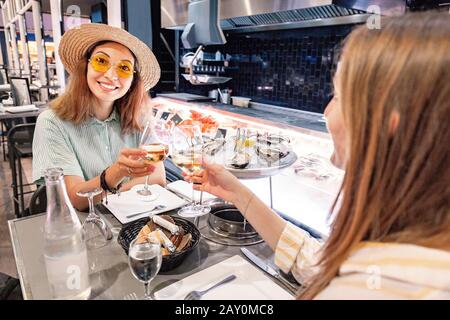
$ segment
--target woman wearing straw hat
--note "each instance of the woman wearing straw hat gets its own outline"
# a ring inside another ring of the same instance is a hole
[[[122,29],[100,24],[86,24],[70,30],[62,37],[58,53],[71,78],[66,92],[50,103],[50,109],[42,113],[37,121],[33,145],[33,180],[39,183],[43,179],[45,170],[50,167],[61,167],[64,171],[66,185],[70,199],[76,209],[83,210],[88,206],[87,200],[76,195],[81,189],[100,188],[109,191],[125,190],[142,181],[143,177],[149,175],[149,183],[165,184],[165,172],[163,163],[148,165],[138,159],[146,153],[138,148],[143,118],[151,115],[150,101],[148,90],[157,84],[160,76],[160,67],[152,51],[141,41]],[[122,185],[125,180],[129,181]]]

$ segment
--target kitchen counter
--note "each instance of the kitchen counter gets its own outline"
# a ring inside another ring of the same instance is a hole
[[[183,106],[187,108],[199,109],[199,111],[206,111],[215,115],[220,114],[228,118],[232,118],[238,121],[243,121],[254,124],[259,124],[282,130],[287,130],[301,134],[305,134],[328,140],[330,140],[323,115],[321,114],[285,108],[269,105],[257,103],[250,103],[250,108],[244,108],[226,104],[211,102],[187,102],[171,98],[163,97],[158,97],[152,100],[156,104],[161,104],[166,105],[172,103],[179,106]]]
[[[203,103],[205,102],[197,104],[208,106],[221,110],[251,117],[258,118],[274,122],[316,131],[326,133],[328,132],[322,114],[320,114],[292,109],[283,108],[264,104],[254,103],[250,103],[250,108],[244,108],[226,104],[218,103]]]
[[[325,122],[322,114],[315,113],[293,109],[286,108],[270,105],[253,102],[251,102],[249,108],[244,108],[222,103],[210,102],[190,102],[198,106],[223,111],[228,113],[232,113],[258,119],[261,119],[275,123],[288,125],[294,127],[306,129],[324,133],[328,133]],[[173,99],[175,101],[180,102],[182,101]]]

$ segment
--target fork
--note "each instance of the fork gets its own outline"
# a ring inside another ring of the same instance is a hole
[[[125,295],[123,299],[126,300],[138,300],[138,298],[135,292],[132,292],[132,293]]]
[[[211,290],[224,284],[236,279],[236,277],[235,275],[231,275],[227,277],[214,285],[205,290],[201,291],[192,291],[188,293],[184,299],[185,300],[200,300],[203,295],[204,295]]]

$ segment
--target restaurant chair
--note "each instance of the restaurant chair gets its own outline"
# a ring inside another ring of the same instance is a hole
[[[37,119],[37,117],[21,117],[23,118],[5,119],[2,122],[2,128],[4,136],[4,138],[2,135],[2,144],[3,160],[6,161],[8,157],[7,156],[6,145],[7,147],[7,133],[10,129],[16,125],[20,124],[29,123],[35,123]],[[28,138],[28,134],[25,132],[19,132],[21,133],[17,133],[17,139],[20,140],[20,139],[25,140]]]
[[[7,131],[6,126],[5,126],[3,121],[0,122],[1,140],[0,142],[2,147],[3,160],[6,161],[6,154],[7,136]]]
[[[47,203],[46,190],[46,186],[41,184],[33,194],[30,200],[29,206],[27,210],[26,215],[33,215],[42,213],[46,212]]]
[[[23,298],[20,287],[20,283],[18,279],[7,275],[2,273],[0,273],[0,300],[23,300]]]
[[[12,182],[14,209],[16,217],[21,217],[21,216],[25,209],[24,200],[24,195],[34,192],[34,190],[32,190],[25,192],[23,187],[29,187],[35,184],[31,183],[24,184],[23,177],[22,159],[28,157],[32,157],[32,144],[35,127],[35,123],[30,123],[26,124],[20,124],[13,127],[9,130],[7,135],[8,145],[8,152],[12,177]]]

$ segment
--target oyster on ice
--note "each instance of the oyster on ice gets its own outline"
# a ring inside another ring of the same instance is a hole
[[[206,143],[203,149],[204,152],[209,155],[214,155],[225,145],[226,141],[225,139],[216,139],[214,140],[209,141],[211,142]]]
[[[255,149],[258,156],[262,159],[270,163],[276,162],[279,161],[288,155],[289,151],[287,147],[284,145],[278,144],[280,145],[274,146],[268,145],[264,145],[258,144]]]
[[[232,167],[238,169],[244,169],[249,165],[251,158],[251,157],[248,153],[242,152],[238,152],[240,153],[236,153],[229,164]]]

